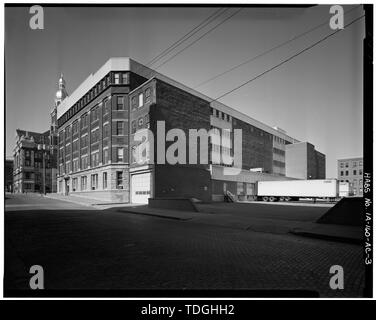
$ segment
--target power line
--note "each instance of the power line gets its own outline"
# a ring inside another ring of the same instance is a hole
[[[328,24],[327,20],[319,25],[316,26],[300,34],[295,36],[290,39],[271,48],[235,66],[231,67],[231,68],[220,73],[200,83],[193,88],[195,89],[220,77],[236,69],[257,59],[271,52],[304,36]],[[344,13],[347,14],[361,6],[362,5],[357,5],[357,6]]]
[[[363,18],[366,15],[363,15],[358,18],[352,21],[348,24],[342,29],[339,29],[332,33],[319,40],[318,41],[302,50],[286,59],[274,66],[270,68],[251,79],[225,93],[214,99],[210,102],[217,101],[222,98],[246,85],[252,82],[273,70],[288,62],[294,58],[307,51],[311,49],[322,42],[326,40],[332,36],[343,30],[349,26]]]
[[[216,19],[218,17],[228,10],[229,10],[229,8],[223,9],[225,8],[220,8],[204,20],[198,25],[179,39],[147,63],[146,66],[149,66],[153,64],[162,58],[181,44],[190,38],[199,31],[206,26]]]
[[[182,52],[184,51],[200,40],[208,34],[224,23],[230,19],[242,10],[244,8],[241,8],[235,12],[225,19],[223,20],[212,28],[210,29],[198,38],[182,49],[168,59],[166,60],[161,64],[155,68],[153,69],[155,70],[159,69],[162,66],[174,58]]]

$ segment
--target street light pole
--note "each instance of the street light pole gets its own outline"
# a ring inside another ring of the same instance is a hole
[[[42,173],[43,189],[43,194],[46,195],[46,170],[45,161],[46,153],[46,149],[44,144],[38,144],[38,150],[42,150]]]

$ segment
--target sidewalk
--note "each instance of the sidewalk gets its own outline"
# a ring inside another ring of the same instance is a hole
[[[84,196],[72,195],[71,194],[67,196],[65,195],[53,193],[49,193],[44,196],[47,198],[70,202],[86,206],[100,206],[104,205],[109,206],[118,205],[118,204],[108,201],[106,201],[98,199],[85,197]],[[121,205],[125,205],[125,203],[121,203]]]

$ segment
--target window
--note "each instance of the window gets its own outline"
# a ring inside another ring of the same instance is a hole
[[[123,189],[123,172],[121,171],[117,171],[116,174],[116,188],[119,189]]]
[[[348,162],[346,162],[345,165],[346,168],[350,167],[349,166]]]
[[[340,168],[344,168],[344,163],[340,163]]]
[[[73,162],[73,172],[77,172],[79,170],[78,165],[79,167],[78,159],[74,159]]]
[[[84,148],[88,146],[88,135],[86,134],[85,136],[81,137],[81,148]]]
[[[359,169],[359,175],[362,175],[363,173],[363,169]]]
[[[135,133],[136,131],[136,120],[133,120],[132,123],[132,128],[131,133]]]
[[[353,175],[356,175],[357,174],[357,170],[353,170]]]
[[[123,148],[119,148],[121,147],[117,148],[117,162],[123,162],[124,160],[124,152]]]
[[[91,144],[95,143],[99,141],[99,128],[95,129],[95,130],[91,132]]]
[[[88,155],[85,155],[81,157],[81,169],[83,169],[83,170],[88,168]]]
[[[82,176],[81,179],[81,190],[86,190],[87,188],[87,176]]]
[[[357,179],[354,179],[353,181],[353,185],[356,186],[357,184]]]
[[[342,172],[341,170],[340,175],[343,176],[343,171]]]
[[[107,189],[107,172],[104,172],[103,175],[103,189]]]
[[[75,121],[73,124],[72,128],[73,134],[73,135],[77,133],[78,133],[78,121]]]
[[[65,138],[68,139],[70,138],[71,130],[70,131],[70,126],[68,126],[67,128],[66,126],[65,133]]]
[[[103,152],[103,162],[104,164],[108,163],[109,159],[109,151],[108,149],[104,149]]]
[[[91,154],[91,166],[94,167],[98,166],[99,164],[99,153],[98,151],[96,152]]]
[[[136,97],[132,97],[131,102],[132,111],[137,109],[137,102]]]
[[[347,177],[349,173],[346,169],[345,174]]]
[[[142,107],[144,103],[143,102],[143,93],[140,93],[138,97],[139,103],[139,107]]]
[[[125,133],[124,126],[124,122],[122,121],[117,121],[116,124],[116,135],[124,135]]]
[[[98,174],[92,174],[91,177],[91,189],[94,190],[98,189]]]
[[[77,152],[78,150],[78,139],[74,141],[73,140],[72,148],[72,152]]]
[[[67,161],[66,164],[66,173],[70,173],[72,170],[71,169],[71,165],[70,161]]]
[[[357,162],[355,160],[353,163],[353,167],[356,167],[357,166]]]
[[[122,83],[125,84],[129,84],[129,74],[127,73],[122,73]]]
[[[119,73],[115,73],[114,76],[114,82],[115,84],[119,84],[120,82],[120,77]]]
[[[109,124],[107,123],[103,125],[103,138],[105,138],[109,137],[110,133],[109,135],[110,131],[109,128]]]
[[[96,107],[92,109],[91,112],[91,122],[93,122],[99,119],[99,111],[98,107]]]
[[[107,99],[104,101],[104,105],[103,114],[107,114],[109,112],[110,108],[110,101],[111,100]]]
[[[151,100],[151,89],[149,88],[147,88],[145,92],[146,102],[147,103],[149,103]]]
[[[363,166],[363,161],[359,161],[359,166]]]
[[[78,186],[78,180],[77,182],[78,179],[77,178],[73,178],[72,181],[72,191],[76,191]]]
[[[124,97],[122,96],[118,96],[117,99],[117,110],[124,110]]]
[[[88,115],[87,113],[85,114],[81,117],[81,129],[86,128],[88,125]]]

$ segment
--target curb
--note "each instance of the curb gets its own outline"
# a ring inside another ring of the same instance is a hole
[[[345,243],[356,244],[358,245],[362,243],[362,239],[350,238],[349,237],[335,236],[324,234],[320,234],[307,231],[298,231],[290,230],[289,233],[295,235],[299,236],[312,238],[332,241]]]
[[[118,210],[118,212],[121,212],[133,214],[142,215],[155,217],[169,219],[173,220],[177,220],[184,221],[190,220],[193,218],[187,218],[172,216],[168,216],[160,214],[154,214],[150,213],[142,212],[127,210]]]

